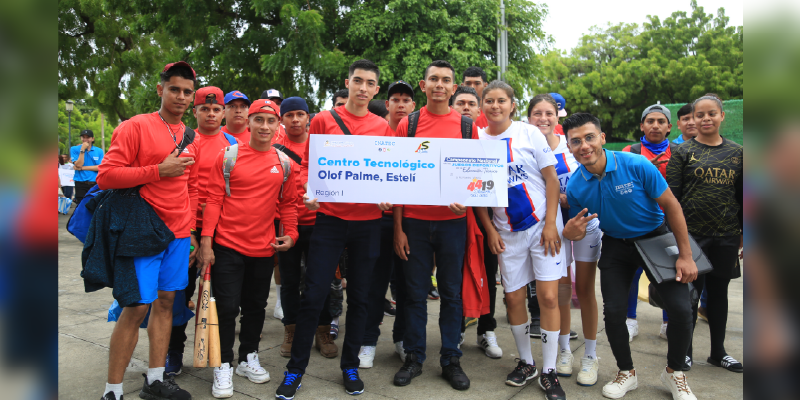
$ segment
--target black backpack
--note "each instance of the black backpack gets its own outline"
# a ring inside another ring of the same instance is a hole
[[[419,110],[409,114],[408,119],[408,128],[407,137],[415,137],[415,136],[420,114]],[[468,117],[461,115],[461,131],[463,139],[472,139],[472,129],[473,121]]]

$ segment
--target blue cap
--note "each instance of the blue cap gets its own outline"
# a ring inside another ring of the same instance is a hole
[[[280,111],[281,117],[288,112],[301,110],[309,114],[309,109],[307,103],[303,98],[297,97],[290,97],[283,100],[280,106]]]
[[[565,109],[566,103],[566,101],[564,97],[558,93],[549,93],[550,96],[556,101],[558,109],[558,117],[566,117],[567,113]]]
[[[228,93],[224,96],[224,103],[227,104],[232,101],[235,100],[244,100],[248,105],[248,106],[252,104],[249,98],[243,93],[237,90],[235,90]]]

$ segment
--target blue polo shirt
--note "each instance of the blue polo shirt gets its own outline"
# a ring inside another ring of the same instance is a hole
[[[684,142],[683,135],[681,134],[682,135],[678,135],[678,137],[672,141],[672,142],[676,144],[680,144]]]
[[[657,168],[646,157],[628,152],[609,151],[604,149],[607,158],[606,175],[600,180],[581,165],[573,175],[566,188],[570,217],[573,217],[584,208],[588,208],[588,214],[597,213],[601,230],[609,236],[620,239],[637,237],[648,233],[659,227],[664,222],[664,214],[654,199],[659,197],[669,188],[666,181]]]
[[[103,150],[98,147],[93,146],[84,153],[84,166],[93,166],[100,165],[104,156]],[[75,172],[74,181],[79,182],[96,182],[98,172],[94,171],[76,170]],[[81,145],[77,145],[70,148],[70,153],[73,164],[79,158]]]

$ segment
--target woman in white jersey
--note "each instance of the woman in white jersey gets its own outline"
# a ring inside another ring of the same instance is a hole
[[[576,292],[581,305],[581,315],[585,344],[584,355],[581,360],[581,367],[577,377],[577,383],[582,386],[591,386],[596,384],[599,365],[596,353],[596,342],[598,319],[597,304],[595,294],[595,282],[597,263],[600,257],[602,232],[599,227],[599,221],[595,218],[587,226],[587,233],[583,240],[575,242],[564,239],[566,261],[569,266],[575,260],[576,270]],[[569,150],[565,136],[553,134],[558,121],[558,108],[555,99],[548,94],[539,94],[532,99],[528,108],[529,123],[537,127],[544,135],[557,160],[556,170],[560,186],[560,195],[559,202],[562,209],[562,215],[566,218],[569,206],[566,200],[566,186],[573,172],[578,168],[579,164]],[[565,276],[559,283],[559,301],[561,320],[559,340],[560,352],[557,365],[557,375],[568,377],[573,373],[573,358],[569,344],[570,322],[571,279]]]
[[[548,399],[558,400],[566,398],[556,374],[560,317],[558,306],[558,281],[568,273],[561,236],[563,223],[558,204],[559,185],[555,167],[557,161],[541,132],[534,126],[510,119],[516,109],[514,90],[503,81],[493,81],[485,88],[482,109],[488,120],[488,128],[479,130],[480,140],[504,140],[507,150],[508,174],[508,207],[493,207],[493,220],[489,220],[487,208],[475,208],[487,233],[487,240],[490,250],[498,256],[507,304],[507,314],[520,359],[516,368],[508,376],[506,383],[513,386],[522,386],[538,375],[532,356],[528,317],[526,307],[526,285],[535,279],[540,307],[543,357],[542,372],[539,382]]]

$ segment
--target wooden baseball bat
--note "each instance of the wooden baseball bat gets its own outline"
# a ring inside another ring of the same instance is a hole
[[[215,299],[212,295],[210,299],[209,312],[209,319],[208,326],[209,324],[208,345],[208,355],[209,367],[221,367],[221,353],[219,332],[218,317]]]
[[[210,283],[210,264],[206,269],[200,288],[198,296],[198,311],[196,314],[196,326],[195,335],[194,358],[193,367],[207,367],[208,355],[209,323],[209,310],[211,298],[210,293],[211,286]]]

